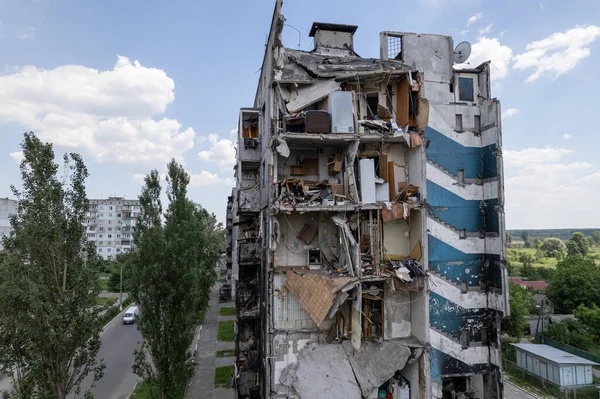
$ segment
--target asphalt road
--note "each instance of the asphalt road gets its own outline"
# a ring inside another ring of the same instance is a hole
[[[139,377],[134,374],[132,370],[133,358],[133,351],[140,346],[142,338],[135,324],[131,325],[122,325],[122,314],[110,323],[102,333],[102,345],[98,354],[98,359],[103,358],[105,362],[106,366],[103,377],[92,390],[96,399],[125,399],[129,397]],[[87,378],[82,385],[82,393],[78,396],[82,398],[84,392],[91,386],[91,378]],[[77,398],[74,394],[69,398]]]
[[[536,399],[536,397],[529,394],[518,388],[509,382],[508,381],[504,380],[504,398],[507,399]]]

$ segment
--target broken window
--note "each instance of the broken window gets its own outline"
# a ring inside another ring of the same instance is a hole
[[[241,121],[242,138],[259,138],[259,116],[257,112],[242,112]]]
[[[368,118],[374,118],[377,114],[377,107],[379,100],[379,94],[377,93],[371,93],[366,95],[367,103],[367,114]]]
[[[462,115],[460,114],[456,114],[455,117],[455,131],[458,132],[462,132],[463,130],[463,124]]]
[[[474,101],[474,95],[473,78],[467,78],[459,77],[459,101]]]
[[[474,133],[480,133],[481,131],[481,120],[480,115],[475,115],[474,118]]]
[[[388,59],[402,60],[402,36],[392,36],[388,35],[387,37],[388,55]]]

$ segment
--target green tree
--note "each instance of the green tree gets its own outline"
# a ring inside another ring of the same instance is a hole
[[[530,233],[527,231],[522,231],[521,233],[521,237],[524,242],[525,247],[530,247],[530,243],[529,239]]]
[[[550,257],[560,259],[564,258],[566,256],[567,250],[565,243],[561,239],[553,237],[544,239],[542,244],[541,249],[546,257]]]
[[[594,239],[590,236],[586,237],[587,240],[589,245],[589,248],[593,247],[595,244],[595,243]]]
[[[17,213],[11,217],[12,234],[4,240],[5,256],[0,266],[2,279],[0,283],[0,362],[3,372],[13,376],[13,398],[66,398],[68,394],[80,392],[82,380],[91,373],[96,381],[102,376],[104,365],[96,360],[100,344],[101,324],[96,311],[96,299],[100,290],[98,275],[103,263],[96,254],[95,246],[87,241],[82,222],[88,207],[84,184],[88,173],[80,154],[64,154],[63,174],[59,175],[59,165],[54,163],[54,152],[51,144],[44,144],[32,133],[26,133],[22,145],[24,159],[21,163],[22,189],[11,188],[18,201]]]
[[[576,318],[589,327],[596,334],[596,338],[600,340],[600,308],[595,304],[590,308],[586,307],[585,305],[581,304],[578,308],[574,310],[574,314]]]
[[[591,349],[594,344],[594,336],[588,327],[579,321],[572,319],[567,319],[557,323],[550,324],[544,331],[544,336],[548,337],[568,345],[587,351]]]
[[[116,259],[110,262],[108,286],[109,292],[120,292],[121,286],[121,267],[123,275],[122,278],[123,288],[123,292],[129,292],[131,287],[132,273],[133,266],[131,264],[133,261],[135,254],[133,252],[118,255]]]
[[[532,265],[535,260],[535,258],[530,254],[525,252],[521,252],[519,256],[519,262],[522,262],[521,276],[531,278],[532,273],[533,275]]]
[[[590,235],[593,240],[595,244],[596,245],[600,245],[600,231],[595,231],[590,234]]]
[[[579,253],[583,256],[587,256],[589,251],[589,243],[585,235],[581,232],[574,232],[570,240],[576,243],[578,248]]]
[[[573,256],[565,259],[559,262],[549,285],[546,289],[546,293],[549,298],[554,304],[557,312],[570,313],[582,303],[589,308],[600,301],[600,269],[594,264],[593,260],[587,259],[580,256]]]
[[[506,333],[513,337],[520,338],[523,336],[526,325],[525,317],[531,315],[531,309],[536,306],[532,297],[525,288],[509,282],[509,300],[511,313],[507,325]]]
[[[162,220],[161,188],[158,171],[154,170],[145,178],[145,183],[140,197],[141,213],[138,219],[134,240],[138,250],[133,254],[131,294],[141,309],[138,327],[144,339],[140,350],[134,352],[134,372],[150,383],[152,397],[166,399],[182,397],[187,383],[193,371],[188,350],[196,328],[208,303],[210,288],[216,279],[215,267],[224,249],[224,232],[213,216],[197,206],[187,198],[187,188],[190,178],[183,168],[173,160],[168,166],[167,181],[167,196],[169,204],[164,216],[164,226]]]

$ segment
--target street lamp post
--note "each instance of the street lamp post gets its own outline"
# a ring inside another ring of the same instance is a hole
[[[122,311],[122,305],[123,301],[122,297],[123,291],[123,278],[122,274],[123,270],[123,266],[124,265],[120,264],[120,297],[119,310]]]

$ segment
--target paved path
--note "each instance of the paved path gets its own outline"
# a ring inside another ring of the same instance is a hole
[[[133,351],[138,348],[142,341],[142,337],[138,330],[136,324],[130,325],[122,325],[122,313],[104,329],[101,336],[102,345],[97,356],[100,359],[104,359],[106,366],[103,377],[100,381],[96,382],[96,387],[92,389],[95,398],[108,399],[127,399],[131,393],[139,377],[133,373],[132,369],[133,359]],[[83,398],[84,391],[89,388],[92,379],[88,377],[84,381],[82,385],[82,393],[78,398]],[[72,395],[68,398],[76,398],[76,396]]]
[[[215,399],[234,399],[234,389],[214,388],[213,384],[214,382],[215,368],[228,365],[233,365],[235,357],[219,358],[216,357],[216,351],[224,349],[235,349],[235,342],[217,342],[218,321],[223,320],[236,320],[235,316],[219,316],[219,311],[220,307],[229,306],[233,306],[232,302],[219,305],[219,301],[218,284],[211,291],[209,303],[209,308],[206,313],[200,336],[198,347],[195,357],[196,366],[195,373],[190,382],[186,394],[186,399],[198,398]]]
[[[517,386],[510,382],[504,379],[504,399],[537,399],[538,397],[530,394],[521,389]]]

